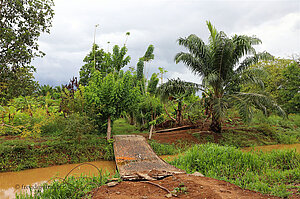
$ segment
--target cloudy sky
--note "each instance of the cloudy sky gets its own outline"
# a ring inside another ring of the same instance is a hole
[[[196,34],[206,42],[209,34],[206,25],[208,19],[218,30],[222,30],[228,35],[238,34],[255,35],[261,39],[263,43],[255,48],[259,51],[265,50],[278,57],[287,58],[293,54],[300,54],[300,1],[296,0],[270,1],[218,1],[210,0],[205,1],[197,0],[74,0],[54,0],[55,4],[54,9],[55,13],[50,34],[44,34],[39,38],[40,49],[47,54],[44,58],[35,58],[32,64],[37,68],[36,79],[42,84],[58,85],[67,83],[72,76],[79,76],[79,69],[84,64],[83,60],[92,47],[94,37],[95,25],[100,24],[96,31],[96,43],[106,50],[111,50],[114,44],[124,45],[126,31],[131,33],[127,41],[128,53],[132,58],[130,63],[125,70],[130,66],[135,67],[139,57],[143,56],[149,44],[153,44],[155,48],[155,58],[147,68],[149,75],[154,72],[158,72],[158,67],[164,67],[168,72],[165,78],[172,78],[179,77],[187,81],[200,82],[199,77],[194,76],[183,64],[174,64],[174,55],[183,50],[176,42],[179,37],[185,37],[191,34]]]

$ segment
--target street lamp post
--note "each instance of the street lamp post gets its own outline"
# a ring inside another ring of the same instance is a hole
[[[96,71],[95,62],[96,64],[95,59],[95,40],[96,32],[96,28],[100,25],[98,24],[95,25],[94,36],[93,48],[94,54],[94,68]]]

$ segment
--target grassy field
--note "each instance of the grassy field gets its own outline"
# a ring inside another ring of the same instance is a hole
[[[279,150],[266,153],[260,152],[244,152],[234,147],[222,146],[212,143],[207,143],[209,144],[195,145],[176,159],[170,162],[173,166],[186,170],[189,174],[198,171],[205,175],[205,176],[227,181],[244,188],[281,197],[286,197],[290,194],[289,189],[296,188],[300,192],[299,182],[300,184],[300,154],[293,150]]]

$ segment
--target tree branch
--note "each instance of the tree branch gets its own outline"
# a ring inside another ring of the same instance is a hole
[[[176,122],[176,119],[170,115],[168,111],[167,110],[166,105],[164,103],[164,108],[167,114],[170,118],[171,119]]]

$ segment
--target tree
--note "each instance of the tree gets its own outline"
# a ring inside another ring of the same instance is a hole
[[[299,95],[300,82],[299,79],[300,69],[299,65],[296,61],[288,59],[282,59],[278,58],[273,60],[267,61],[262,61],[250,67],[253,68],[260,68],[267,72],[262,78],[262,80],[265,86],[265,91],[269,93],[277,102],[279,104],[289,113],[295,113],[300,112]],[[247,90],[251,91],[256,88],[252,86],[244,87],[243,86],[243,90]]]
[[[198,90],[200,89],[199,85],[194,83],[188,82],[183,81],[178,78],[179,79],[172,79],[165,83],[161,85],[157,88],[157,93],[161,98],[163,102],[165,102],[169,100],[171,101],[175,101],[177,104],[176,115],[176,119],[172,118],[169,114],[167,111],[167,113],[172,120],[173,120],[179,125],[181,124],[183,116],[182,117],[183,106],[183,102],[184,98],[193,94]]]
[[[161,75],[160,80],[161,78],[161,84],[163,84],[163,75],[168,72],[168,71],[163,68],[164,67],[160,67],[158,68],[159,70]]]
[[[93,70],[94,72],[94,68],[99,71],[103,74],[103,78],[107,74],[113,72],[118,72],[125,66],[130,62],[130,56],[125,56],[128,50],[125,45],[121,48],[117,45],[116,44],[113,48],[113,53],[103,51],[105,50],[103,49],[99,49],[99,45],[95,44],[92,49],[93,49],[83,60],[86,64],[82,66],[79,73],[80,73],[80,83],[84,85],[87,85],[91,77],[92,73]],[[94,65],[94,57],[96,62]]]
[[[144,70],[144,64],[142,59],[140,58],[137,64],[137,78],[139,81],[143,81],[144,75],[143,76]]]
[[[144,126],[141,128],[147,128],[150,122],[157,119],[159,117],[160,117],[163,111],[163,108],[159,98],[158,98],[153,95],[148,94],[150,93],[146,93],[146,94],[138,96],[139,97],[138,102],[140,103],[138,103],[129,109],[134,111],[134,116],[137,123]]]
[[[45,32],[49,33],[49,28],[51,27],[51,23],[54,13],[51,7],[54,5],[53,0],[20,0],[10,1],[6,0],[0,2],[0,63],[1,67],[13,67],[13,69],[24,66],[30,63],[33,57],[44,54],[40,51],[38,51],[39,47],[37,41],[41,33]]]
[[[150,94],[155,94],[159,80],[158,76],[157,78],[158,74],[157,73],[153,73],[151,77],[148,85],[148,89],[147,89]]]
[[[285,70],[283,72],[284,81],[281,86],[279,90],[279,96],[283,103],[283,106],[288,113],[300,113],[300,64],[296,62],[292,62],[294,63],[289,64]]]
[[[145,94],[145,88],[144,73],[144,63],[142,58],[140,58],[137,64],[137,85],[140,87],[141,93]]]
[[[193,34],[185,38],[178,38],[178,44],[184,47],[190,52],[180,52],[175,57],[175,62],[177,63],[182,62],[197,75],[203,78],[202,84],[208,90],[210,90],[211,98],[212,122],[210,126],[210,129],[215,132],[221,132],[221,125],[224,114],[229,104],[235,103],[239,109],[240,113],[246,121],[251,115],[253,106],[262,110],[265,112],[267,108],[275,108],[283,114],[283,110],[279,108],[275,102],[262,93],[254,93],[228,92],[228,87],[233,80],[241,78],[243,73],[247,71],[250,65],[257,63],[260,60],[274,59],[268,52],[256,53],[256,52],[253,46],[261,43],[261,40],[252,35],[252,37],[244,35],[235,35],[229,38],[223,31],[218,32],[210,22],[206,22],[210,32],[209,43],[206,45],[202,39]],[[243,80],[257,84],[261,83],[255,74],[257,73],[253,71],[254,72],[248,72],[248,76]],[[250,54],[252,55],[241,61],[240,59]]]
[[[149,62],[154,59],[154,53],[153,55],[154,50],[154,46],[153,45],[149,45],[143,57],[142,58],[143,62],[144,60],[144,66],[145,68],[144,73],[147,73],[143,75],[146,77],[145,82],[145,87],[146,85],[147,87],[146,82],[148,78],[148,74],[146,68],[146,63]]]
[[[116,44],[113,48],[113,54],[111,56],[111,64],[114,69],[114,71],[118,72],[125,66],[130,62],[130,56],[126,56],[126,54],[128,50],[125,45],[121,48],[117,45]]]
[[[100,117],[107,120],[107,139],[111,139],[111,125],[112,119],[120,117],[121,113],[131,107],[135,104],[137,99],[136,96],[139,91],[135,86],[134,88],[134,83],[133,78],[129,71],[122,75],[122,77],[117,77],[112,73],[107,74],[104,78],[100,71],[95,71],[92,75],[91,80],[85,90],[86,98],[89,104],[95,104],[96,107],[98,107],[98,113],[95,114],[102,116]]]
[[[33,58],[37,56],[44,56],[43,52],[39,51],[39,46],[37,43],[39,37],[41,33],[45,32],[49,33],[49,30],[54,13],[52,9],[53,4],[53,0],[20,0],[10,1],[6,0],[4,1],[0,1],[0,74],[1,96],[7,100],[22,94],[21,90],[31,90],[35,85],[32,74],[35,70],[32,66],[28,66]],[[27,83],[21,82],[25,78]],[[10,82],[14,80],[14,83]]]
[[[0,104],[6,104],[9,100],[20,96],[20,95],[24,96],[31,95],[36,91],[38,87],[38,83],[34,80],[33,71],[36,70],[32,67],[23,67],[16,70],[13,72],[6,68],[0,68]]]

